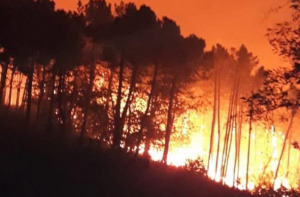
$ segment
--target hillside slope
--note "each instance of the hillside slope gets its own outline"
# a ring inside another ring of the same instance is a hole
[[[95,144],[88,144],[83,147],[79,147],[75,140],[67,139],[61,139],[37,134],[0,129],[0,196],[70,196],[74,197],[79,196],[86,196],[90,197],[97,196],[168,196],[174,197],[179,196],[248,196],[248,194],[239,191],[233,190],[210,181],[206,178],[193,175],[182,169],[178,169],[171,167],[166,167],[158,163],[151,162],[144,159],[135,159],[128,154],[116,151],[101,149],[99,145]]]

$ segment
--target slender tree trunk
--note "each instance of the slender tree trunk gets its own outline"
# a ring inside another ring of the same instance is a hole
[[[132,136],[131,133],[131,107],[129,107],[129,113],[127,125],[128,125],[126,137],[125,144],[125,149],[127,152],[128,147],[133,147],[132,146],[132,144],[128,143],[132,140],[129,140],[129,137]],[[131,148],[130,149],[129,153],[130,151],[131,153]]]
[[[217,69],[215,71],[214,89],[214,97],[213,112],[212,123],[211,127],[210,144],[208,159],[207,169],[208,173],[210,169],[210,166],[212,163],[213,149],[214,145],[215,127],[216,114],[217,102],[218,82],[217,83],[218,78]]]
[[[125,106],[122,112],[121,119],[120,117],[119,133],[121,133],[121,137],[123,134],[123,132],[126,118],[128,110],[130,109],[131,103],[133,99],[133,93],[135,88],[137,75],[138,70],[138,66],[136,64],[133,68],[131,79],[129,90],[129,91],[125,105]]]
[[[226,171],[227,160],[228,150],[230,149],[229,145],[230,139],[232,132],[232,124],[233,116],[234,104],[236,87],[234,82],[230,95],[229,104],[229,106],[225,132],[223,149],[221,167],[221,176],[222,178],[226,176],[227,170]]]
[[[286,177],[287,179],[289,175],[290,161],[291,148],[292,140],[292,131],[291,129],[289,137],[289,141],[288,146],[289,144],[288,149],[288,153],[287,164],[287,168]]]
[[[61,129],[64,134],[65,134],[66,130],[66,117],[65,106],[64,97],[65,93],[64,89],[65,83],[65,79],[63,73],[60,73],[59,77],[58,94],[58,104],[59,116],[61,120],[62,121],[58,123],[61,125]]]
[[[112,92],[112,88],[113,80],[114,72],[113,67],[111,70],[109,79],[108,84],[108,92],[106,97],[105,110],[108,111],[109,111],[109,105]]]
[[[148,97],[147,104],[145,112],[142,116],[141,121],[141,126],[138,133],[137,149],[136,150],[135,156],[137,156],[139,151],[140,144],[142,140],[143,135],[143,131],[145,127],[146,119],[148,115],[152,98],[153,97],[156,84],[157,74],[158,76],[158,71],[159,67],[158,64],[155,64],[154,72],[153,74],[153,78],[151,84],[151,89]],[[145,153],[145,150],[144,151]]]
[[[76,88],[75,89],[74,83],[73,83],[68,75],[66,75],[65,78],[65,100],[64,104],[65,120],[66,134],[69,135],[71,134],[72,120],[72,116],[71,112],[73,108],[73,98],[74,92]]]
[[[132,73],[130,85],[129,90],[128,96],[126,101],[125,106],[122,113],[121,120],[121,132],[123,131],[124,123],[126,116],[128,110],[131,104],[133,93],[135,89],[137,77],[138,70],[138,66],[136,65],[134,65]]]
[[[95,58],[95,43],[93,43],[93,47],[92,64],[90,70],[89,76],[89,80],[88,89],[87,98],[85,102],[84,116],[82,125],[80,135],[80,140],[83,142],[85,135],[86,131],[86,127],[88,116],[90,104],[92,97],[94,84],[95,76],[96,65]]]
[[[278,162],[278,164],[276,170],[274,179],[274,183],[272,184],[274,184],[278,176],[280,166],[284,153],[288,137],[289,137],[289,135],[293,122],[294,117],[296,113],[296,109],[293,109],[291,113],[291,117],[290,122],[288,126],[284,140],[283,146],[281,152]]]
[[[237,111],[237,103],[239,91],[239,70],[237,66],[236,69],[234,81],[232,91],[230,97],[229,109],[228,114],[225,133],[223,151],[222,160],[221,173],[221,177],[226,177],[227,175],[227,170],[230,156],[232,141],[233,137],[232,136],[232,129],[237,125],[234,125],[235,123]]]
[[[20,106],[20,96],[21,88],[23,77],[22,73],[21,75],[20,73],[19,76],[17,87],[17,91],[16,102],[16,108],[18,109]]]
[[[253,112],[253,101],[251,100],[250,106],[249,123],[249,128],[248,141],[248,145],[247,160],[246,177],[246,190],[248,190],[248,186],[249,174],[249,166],[250,162],[251,146],[251,142],[252,128]]]
[[[77,90],[77,75],[75,72],[74,76],[73,85],[73,89],[70,100],[69,107],[68,116],[69,114],[69,119],[68,132],[71,133],[73,132],[73,124],[74,114],[72,112],[74,108],[75,111],[76,105],[76,98],[78,97],[76,97],[78,93]]]
[[[37,108],[36,117],[36,121],[37,125],[39,123],[40,111],[42,102],[44,98],[44,91],[45,81],[45,77],[46,73],[44,68],[42,68],[42,80],[39,87],[40,89],[40,94],[38,99]]]
[[[162,162],[165,164],[167,164],[167,158],[169,149],[169,145],[171,134],[173,123],[174,118],[173,113],[173,106],[175,98],[176,87],[177,83],[177,76],[174,76],[172,82],[169,97],[169,101],[168,112],[167,121],[165,137],[165,142],[163,155]]]
[[[238,132],[239,132],[237,120],[238,118],[238,111],[239,91],[240,79],[238,76],[237,82],[236,95],[235,99],[234,108],[233,116],[234,118],[232,124],[233,124],[234,132],[235,135],[234,136],[235,140],[234,159],[233,178],[233,185],[235,185],[236,181],[236,165],[238,157],[238,147],[239,141],[238,136],[239,136]]]
[[[225,174],[225,178],[227,176],[228,170],[228,165],[230,157],[231,150],[233,137],[233,131],[232,133],[233,125],[233,121],[231,124],[231,129],[229,135],[229,145],[227,147],[226,153],[225,164],[225,168],[224,166],[225,172],[224,170]]]
[[[220,147],[221,131],[221,119],[220,112],[221,108],[220,104],[221,84],[221,77],[219,72],[218,74],[218,87],[217,94],[218,92],[217,101],[217,111],[218,109],[217,113],[218,129],[218,134],[217,151],[216,161],[215,170],[215,171],[216,176],[218,171],[219,157]]]
[[[225,171],[227,174],[227,170],[230,156],[232,144],[233,137],[236,137],[234,136],[233,135],[233,128],[236,135],[237,129],[237,121],[236,123],[237,115],[238,105],[239,93],[239,89],[240,81],[238,76],[236,80],[236,85],[234,94],[234,98],[232,112],[231,119],[230,136],[230,142],[227,151],[226,167],[226,171]],[[236,153],[236,148],[235,151]],[[234,172],[233,175],[234,176]],[[232,178],[234,179],[234,177]]]
[[[114,122],[113,139],[113,147],[116,148],[120,148],[121,139],[122,137],[122,133],[120,128],[121,120],[121,106],[122,94],[122,90],[124,74],[124,52],[122,52],[120,64],[119,79],[118,85],[117,100],[114,118]]]
[[[15,65],[14,67],[13,65],[12,74],[11,72],[10,87],[9,92],[8,103],[7,110],[9,111],[11,104],[12,93],[13,87],[13,82],[14,76],[16,69]]]
[[[132,74],[130,82],[129,92],[127,98],[124,108],[121,115],[121,92],[123,77],[124,67],[124,59],[122,58],[123,60],[121,60],[120,72],[119,81],[119,86],[118,93],[116,110],[115,117],[115,123],[113,147],[118,148],[119,148],[122,138],[125,121],[126,116],[128,109],[131,104],[131,102],[136,83],[138,69],[138,65],[136,63],[133,67]]]
[[[239,180],[240,174],[239,175],[240,171],[240,151],[241,145],[240,147],[241,143],[242,132],[243,120],[243,105],[241,105],[239,116],[239,123],[238,134],[238,138],[237,153],[236,157],[237,157],[235,164],[236,168],[237,168],[236,172],[237,176],[236,175],[237,180]]]
[[[114,70],[111,66],[110,73],[108,84],[108,91],[106,96],[105,109],[105,113],[104,127],[103,133],[101,135],[101,141],[107,140],[107,137],[110,129],[109,114],[110,108],[110,104],[112,93],[112,88],[114,72]]]
[[[233,186],[235,186],[236,182],[236,176],[237,162],[238,158],[239,140],[238,135],[239,137],[239,131],[237,119],[238,117],[237,118],[237,113],[236,111],[236,116],[234,122],[235,128],[234,126],[235,130],[235,136],[234,134],[235,140],[235,149],[234,160],[233,175]]]
[[[21,111],[24,112],[25,106],[27,102],[26,102],[28,95],[28,86],[29,80],[27,76],[26,81],[24,91],[21,104]]]
[[[50,95],[49,112],[48,117],[48,121],[46,130],[47,132],[51,132],[52,130],[53,125],[52,122],[53,118],[54,104],[54,100],[55,94],[54,96],[55,87],[56,75],[54,70],[53,70],[51,82]]]
[[[29,69],[28,80],[28,85],[27,89],[28,87],[27,94],[28,92],[27,100],[26,117],[26,121],[29,126],[31,116],[31,112],[32,98],[32,91],[33,77],[34,69],[34,65],[31,65]]]
[[[5,92],[6,80],[6,78],[8,69],[8,65],[5,63],[0,64],[2,65],[1,81],[0,88],[0,110],[1,108],[4,104],[5,97],[4,99]]]
[[[145,144],[144,157],[149,157],[150,144],[152,139],[154,129],[151,124],[151,128],[147,128],[146,138],[145,140]],[[152,103],[151,106],[151,110],[150,114],[149,121],[153,121],[153,119],[155,115],[156,108],[155,105],[157,102],[157,96],[154,96],[154,97],[151,102]]]

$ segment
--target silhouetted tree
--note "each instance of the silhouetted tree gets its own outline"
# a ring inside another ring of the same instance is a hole
[[[107,36],[110,27],[114,19],[111,12],[111,5],[107,4],[105,0],[90,0],[83,8],[82,13],[84,17],[86,25],[86,31],[87,35],[91,40],[91,45],[90,54],[87,55],[87,62],[86,62],[89,66],[89,81],[86,99],[84,109],[84,116],[82,125],[81,130],[81,139],[83,139],[86,131],[86,127],[88,116],[89,109],[94,85],[95,75],[96,64],[99,60],[100,56],[96,47],[99,48],[99,45],[104,45],[104,40]]]
[[[52,53],[54,61],[52,72],[52,84],[50,108],[49,119],[50,117],[48,124],[51,125],[52,115],[54,107],[53,104],[55,88],[55,80],[56,76],[59,78],[57,90],[57,104],[59,119],[63,130],[67,129],[66,128],[66,97],[65,80],[65,76],[68,70],[72,69],[76,66],[80,65],[82,61],[82,50],[84,46],[82,35],[83,33],[83,21],[80,16],[75,13],[67,13],[61,10],[56,12],[55,17],[55,31],[53,31],[53,36],[55,41]]]
[[[173,123],[175,117],[174,108],[175,101],[181,88],[185,84],[190,81],[194,74],[201,65],[200,60],[201,60],[205,45],[205,42],[193,35],[187,38],[183,38],[180,33],[180,29],[175,22],[165,17],[162,22],[163,39],[162,43],[164,47],[162,51],[162,57],[161,59],[166,78],[169,82],[170,88],[168,106],[167,118],[165,138],[165,143],[163,156],[162,161],[167,164],[167,157],[169,149],[169,145]]]
[[[137,81],[139,74],[139,70],[141,66],[149,64],[149,57],[146,55],[148,51],[149,45],[148,45],[151,32],[155,27],[157,23],[156,16],[154,12],[147,6],[141,6],[138,10],[134,4],[128,4],[123,8],[125,9],[122,15],[120,15],[116,18],[112,28],[112,41],[113,45],[116,49],[120,55],[119,83],[118,87],[117,98],[115,109],[113,140],[113,147],[119,147],[122,137],[123,130],[125,122],[126,115],[131,103],[132,97]],[[124,77],[124,69],[127,62],[131,68],[131,77],[129,85],[129,89],[126,101],[122,113],[121,112],[122,89],[123,85]]]
[[[3,33],[3,39],[2,44],[6,52],[6,58],[14,58],[13,65],[19,68],[19,70],[26,74],[28,78],[27,93],[27,105],[26,112],[27,122],[29,123],[31,114],[32,92],[32,85],[34,69],[34,65],[39,62],[46,53],[50,43],[48,35],[52,28],[45,23],[45,22],[54,11],[54,4],[51,0],[27,1],[20,1],[14,0],[12,1],[8,1],[1,4],[6,19],[4,23],[5,29]]]

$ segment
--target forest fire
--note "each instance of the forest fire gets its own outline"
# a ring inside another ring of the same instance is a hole
[[[53,1],[24,1],[21,7],[14,8],[14,4],[6,0],[0,13],[5,12],[13,22],[16,18],[5,10],[24,11],[24,16],[28,14],[22,6],[33,7],[32,20],[41,26],[41,35],[32,36],[32,31],[23,29],[24,27],[13,28],[0,20],[10,31],[0,31],[0,47],[4,46],[1,51],[0,112],[4,114],[11,113],[24,118],[28,129],[35,129],[40,133],[58,133],[65,138],[72,136],[78,137],[82,147],[88,142],[95,142],[104,149],[120,150],[135,158],[139,157],[186,169],[195,174],[206,176],[216,182],[230,187],[253,192],[264,190],[278,192],[299,190],[300,176],[300,155],[298,125],[299,121],[300,77],[299,50],[284,36],[275,37],[290,32],[285,30],[293,27],[286,23],[269,31],[268,35],[272,46],[282,53],[291,50],[286,56],[292,56],[294,67],[269,70],[260,65],[257,57],[249,51],[245,45],[235,48],[228,49],[218,43],[208,50],[204,40],[194,35],[183,37],[176,22],[166,17],[159,19],[149,6],[137,7],[132,3],[115,5],[115,14],[104,0],[92,0],[84,6],[79,0],[77,12],[71,13],[55,10]],[[24,39],[16,44],[8,32],[18,33],[18,28],[24,31]],[[53,21],[50,28],[35,19],[44,12],[43,19]],[[291,1],[297,5],[295,11],[300,15],[300,2]],[[296,44],[300,39],[300,32],[292,31],[297,35]],[[24,54],[27,47],[30,53]],[[35,40],[39,36],[43,37]]]
[[[235,164],[236,156],[237,152],[236,147],[236,126],[232,127],[229,151],[227,154],[228,160],[226,166],[226,171],[221,177],[222,163],[222,153],[220,153],[217,163],[217,144],[214,145],[214,150],[208,163],[208,156],[210,145],[210,128],[212,111],[208,109],[200,109],[189,109],[183,112],[175,119],[174,126],[175,133],[172,134],[167,163],[177,167],[183,167],[190,161],[200,159],[205,169],[209,168],[208,165],[215,166],[208,169],[207,176],[211,179],[229,186],[238,188],[242,190],[246,190],[246,179],[247,147],[248,137],[246,132],[240,136],[240,147],[237,164]],[[275,127],[273,124],[267,129],[258,122],[251,136],[252,142],[251,151],[251,155],[249,175],[248,190],[254,190],[257,186],[265,188],[272,186],[276,190],[282,186],[289,189],[298,187],[299,177],[299,164],[300,154],[299,149],[293,148],[291,143],[292,139],[291,136],[289,141],[288,152],[283,159],[282,166],[287,166],[281,168],[278,176],[274,182],[272,178],[276,171],[280,152],[285,136],[281,131],[275,131]],[[5,90],[6,102],[14,107],[23,106],[24,98],[26,76],[17,72],[12,75],[12,71],[8,69],[8,75],[13,76],[13,83],[12,87],[19,87]],[[104,67],[100,64],[97,68],[100,75],[97,76],[95,82],[95,91],[104,88],[109,84],[104,80],[112,74]],[[157,161],[161,161],[163,156],[163,148],[160,143],[150,147],[149,154],[152,160]],[[130,110],[146,111],[146,100],[136,93],[135,96],[135,107]],[[75,131],[80,131],[82,111],[72,110],[74,126]],[[213,141],[218,142],[220,138],[220,147],[224,146],[224,133],[219,137],[216,133]],[[141,144],[139,154],[143,155],[145,148],[145,144]],[[162,122],[159,126],[161,130],[166,130],[166,125]],[[120,105],[123,111],[126,104],[125,98]],[[226,118],[226,109],[220,112],[222,117]],[[245,131],[249,130],[249,126],[245,124],[241,129]],[[116,102],[117,98],[116,95],[112,95],[112,102]],[[129,131],[130,124],[126,123],[124,129]],[[121,145],[124,148],[129,145],[124,141]],[[106,102],[99,98],[98,103]],[[59,110],[55,110],[55,114],[59,115]],[[33,91],[38,95],[38,88]],[[128,95],[129,89],[123,92]],[[199,111],[207,110],[204,114]],[[9,80],[6,87],[10,87]],[[136,151],[136,147],[129,151]],[[36,81],[33,83],[37,84],[40,82]],[[58,92],[54,90],[55,96]],[[229,105],[227,100],[225,106]],[[118,87],[114,83],[113,87]],[[222,122],[227,121],[223,118]],[[100,139],[98,136],[94,138]],[[126,133],[123,137],[126,138]],[[113,139],[109,138],[109,141]]]
[[[256,187],[266,187],[273,185],[275,190],[283,186],[288,189],[298,187],[299,175],[299,164],[300,154],[299,149],[293,148],[290,142],[287,153],[282,162],[283,167],[274,183],[272,178],[276,171],[280,152],[285,136],[280,130],[275,131],[275,126],[273,125],[266,129],[259,123],[255,127],[254,131],[251,136],[253,141],[251,150],[250,171],[249,175],[250,179],[248,183],[248,189],[252,191]],[[167,164],[179,167],[183,167],[190,161],[200,159],[207,170],[208,159],[210,131],[209,131],[211,119],[209,115],[198,114],[199,109],[186,111],[176,118],[174,125],[176,133],[172,136]],[[227,169],[226,176],[221,176],[221,156],[216,165],[217,151],[216,145],[210,161],[210,165],[218,166],[215,168],[210,168],[207,174],[211,179],[229,186],[238,188],[242,190],[246,190],[246,181],[247,145],[248,137],[246,133],[242,135],[240,155],[236,172],[234,172],[234,163],[236,150],[235,139],[235,134],[236,130],[234,127],[231,132],[233,137],[231,146],[230,147],[231,151],[228,156],[229,158]],[[163,154],[163,147],[159,145],[151,147],[149,151],[152,160],[157,161],[161,161]],[[20,77],[21,73],[15,73],[13,86],[18,86],[20,78],[23,78],[22,84],[19,95],[19,105],[22,105],[22,98],[25,87],[26,76]],[[11,95],[11,105],[16,108],[17,102],[17,89],[6,89],[6,100],[8,104],[10,93]],[[105,77],[105,69],[100,66],[97,68],[103,71],[99,78],[100,82],[95,81],[96,89],[101,89],[101,87],[107,85],[101,77]],[[136,98],[136,110],[145,111],[146,102],[141,98]],[[73,111],[73,120],[74,122],[81,117],[80,112]],[[142,155],[146,146],[142,143],[139,153]],[[221,148],[224,144],[224,134],[220,136]],[[246,131],[250,128],[245,124],[242,129]],[[75,130],[80,128],[80,125],[74,124]],[[222,111],[222,117],[226,117],[226,111]],[[165,130],[165,125],[161,124],[161,130]],[[217,143],[219,139],[216,134],[214,138]],[[125,99],[122,103],[122,110],[125,106]],[[206,114],[212,114],[212,111],[207,111]],[[10,69],[7,75],[11,75]],[[116,102],[116,96],[112,99]],[[122,144],[124,149],[125,143]],[[128,94],[127,90],[124,94]],[[124,128],[128,128],[127,124]]]
[[[250,173],[250,180],[248,184],[248,190],[254,190],[257,186],[266,187],[272,184],[272,177],[276,170],[278,163],[278,153],[284,139],[284,135],[280,131],[274,132],[274,125],[268,130],[264,132],[257,130],[258,136],[252,135],[252,138],[254,142],[252,150],[253,151],[252,158],[250,165],[251,166]],[[168,164],[176,166],[185,166],[188,160],[195,160],[199,158],[203,159],[203,163],[206,167],[208,155],[207,154],[209,147],[208,138],[209,140],[209,132],[205,132],[204,126],[202,125],[203,131],[196,131],[191,135],[189,143],[186,143],[179,141],[172,143],[168,159]],[[235,175],[233,171],[234,167],[234,157],[235,147],[232,143],[232,153],[230,156],[227,169],[228,169],[226,177],[220,177],[220,168],[218,168],[216,172],[213,168],[207,172],[209,177],[217,182],[221,182],[231,187],[235,187],[245,191],[246,187],[245,185],[246,179],[246,159],[247,151],[246,147],[247,141],[246,135],[241,142],[245,148],[241,150],[241,154],[239,170],[238,174]],[[279,177],[274,181],[274,189],[276,190],[283,186],[288,189],[297,188],[299,179],[299,164],[298,159],[300,155],[300,151],[289,147],[289,155],[295,155],[289,159],[288,155],[283,162],[283,166],[287,166],[287,168],[281,170]],[[160,161],[162,157],[162,150],[153,149],[149,152],[153,160]],[[214,152],[212,157],[211,164],[215,164],[217,152]],[[267,176],[270,179],[266,179],[261,176]],[[218,162],[222,162],[220,158]],[[266,142],[265,139],[269,139]]]

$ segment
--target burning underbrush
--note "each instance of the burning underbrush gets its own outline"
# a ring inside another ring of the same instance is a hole
[[[251,132],[249,136],[249,122],[250,118],[247,114],[249,109],[246,102],[242,101],[236,94],[243,95],[232,88],[232,82],[219,76],[217,81],[206,80],[188,88],[176,98],[173,117],[173,123],[168,150],[167,164],[179,167],[186,167],[194,172],[207,175],[211,179],[219,183],[242,190],[258,191],[257,187],[263,189],[272,188],[276,190],[283,188],[288,190],[297,189],[299,185],[299,161],[300,157],[299,146],[295,140],[298,136],[292,132],[287,138],[285,134],[288,110],[278,110],[280,115],[268,114],[264,119],[252,121]],[[147,94],[142,93],[151,87],[151,77],[145,77],[143,83],[137,85],[130,101],[131,105],[124,117],[124,126],[120,146],[127,151],[149,157],[154,161],[162,161],[165,150],[165,132],[167,125],[167,119],[168,103],[163,93],[158,93],[156,100],[153,100],[151,106],[147,109]],[[118,84],[117,70],[108,69],[105,63],[98,66],[94,89],[95,95],[99,94],[91,104],[91,113],[86,123],[87,136],[109,146],[113,145],[113,136],[115,113],[113,109],[117,100]],[[86,84],[83,76],[86,71],[82,66],[71,72],[64,79],[69,86],[69,92],[64,92],[73,99],[75,90],[79,100],[65,101],[67,111],[70,115],[70,119],[66,121],[71,132],[77,133],[81,132],[85,115],[79,99],[84,99],[84,92],[80,91]],[[20,82],[21,74],[15,73],[16,84],[20,84],[20,90],[7,89],[7,99],[16,102],[11,102],[12,107],[22,109],[23,104],[21,96],[25,88],[25,82]],[[120,104],[121,114],[123,113],[128,101],[127,96],[130,92],[130,79],[132,74],[129,69],[124,79],[123,97]],[[63,123],[63,119],[60,108],[55,105],[54,112],[58,126]],[[35,86],[33,98],[38,102],[39,86]],[[211,89],[223,79],[222,88],[218,87],[220,91]],[[283,156],[281,156],[283,144],[287,143]],[[56,88],[53,93],[56,98],[60,97]],[[148,110],[148,114],[141,119],[146,110]],[[50,93],[45,91],[45,98],[51,99],[46,95]],[[59,87],[59,77],[55,83]],[[215,93],[221,95],[214,98]],[[214,71],[213,75],[220,75]],[[47,121],[41,117],[40,121]],[[153,73],[153,68],[148,71]],[[196,85],[200,87],[195,90]],[[12,99],[8,97],[11,93]],[[34,83],[39,84],[39,80]],[[193,91],[193,95],[188,94]],[[279,167],[279,158],[281,162]]]

